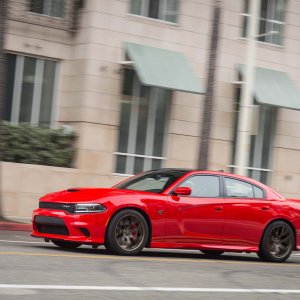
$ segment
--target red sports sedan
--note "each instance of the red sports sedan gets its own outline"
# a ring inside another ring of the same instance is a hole
[[[198,249],[207,255],[217,256],[225,252],[256,252],[260,258],[266,261],[282,262],[288,258],[293,250],[300,250],[300,200],[287,199],[270,188],[252,179],[222,172],[196,171],[181,169],[160,169],[146,172],[130,178],[111,188],[75,188],[46,195],[40,199],[39,206],[33,213],[33,236],[51,240],[55,245],[66,248],[75,248],[83,244],[88,244],[93,246],[104,245],[111,253],[123,255],[137,255],[144,247],[157,248]]]

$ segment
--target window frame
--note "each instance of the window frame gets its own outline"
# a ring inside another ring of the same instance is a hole
[[[258,20],[259,24],[259,33],[261,30],[261,21],[266,22],[266,32],[260,33],[258,35],[264,34],[270,32],[275,24],[282,26],[282,31],[281,42],[274,42],[274,34],[269,35],[261,36],[263,37],[258,36],[256,40],[259,42],[266,44],[271,45],[278,47],[284,47],[284,35],[286,24],[285,18],[286,16],[286,10],[284,10],[284,14],[283,21],[279,21],[271,18],[275,13],[275,8],[276,4],[274,4],[274,0],[267,0],[267,6],[266,17],[262,17],[262,7],[259,8],[259,16]],[[249,0],[242,0],[244,1],[243,10],[240,14],[242,18],[242,22],[240,38],[243,39],[247,39],[247,27],[249,23],[249,18],[251,15],[249,12]],[[285,1],[285,6],[287,6],[287,1]],[[244,10],[246,8],[248,8],[248,12]],[[248,5],[244,4],[248,1]],[[271,29],[270,24],[272,24]],[[280,32],[277,33],[280,35]]]
[[[183,197],[196,198],[207,199],[205,198],[212,199],[219,199],[224,198],[224,187],[222,181],[221,175],[213,174],[193,174],[185,178],[174,187],[169,193],[169,195],[176,195],[175,192],[176,188],[177,188],[183,183],[193,177],[206,176],[218,177],[219,179],[219,196],[217,197],[206,197],[187,195]]]
[[[114,154],[116,158],[115,169],[114,175],[127,176],[131,176],[135,174],[135,158],[144,158],[142,172],[147,171],[152,168],[153,170],[153,160],[160,160],[161,164],[159,168],[162,168],[165,160],[168,159],[164,156],[166,145],[166,136],[167,136],[170,117],[170,110],[166,107],[164,119],[164,131],[162,143],[162,156],[158,156],[152,155],[154,151],[156,125],[155,121],[157,118],[158,97],[157,96],[161,89],[168,94],[169,92],[168,99],[165,99],[166,102],[171,101],[173,96],[171,90],[164,89],[157,87],[147,87],[149,88],[147,97],[149,97],[148,109],[147,116],[146,133],[144,154],[137,154],[136,151],[137,141],[138,137],[139,115],[141,100],[140,92],[143,85],[140,81],[136,72],[133,68],[127,67],[123,70],[130,69],[134,71],[131,91],[131,95],[125,95],[122,89],[121,96],[120,105],[128,103],[131,105],[130,110],[128,130],[128,136],[126,148],[127,148],[127,152],[115,151]],[[125,169],[125,173],[119,173],[117,169],[118,163],[118,156],[126,156]],[[120,123],[122,115],[122,107],[120,107],[118,132],[120,136]],[[120,148],[120,144],[119,136],[117,144],[118,149]],[[123,76],[122,86],[125,81]],[[169,105],[165,103],[166,106]]]
[[[255,130],[253,127],[250,137],[249,162],[248,167],[244,168],[248,171],[247,176],[264,184],[268,184],[270,182],[273,171],[272,167],[273,157],[273,150],[276,132],[276,123],[278,112],[278,108],[263,104],[258,103],[254,96],[254,103],[256,106],[256,112],[257,124]],[[233,131],[231,164],[226,166],[231,168],[231,173],[234,173],[234,169],[238,167],[235,164],[237,133],[238,119],[240,111],[241,94],[243,86],[239,83],[243,81],[241,74],[237,74],[238,78],[238,82],[235,86],[234,117],[234,122]],[[262,157],[264,149],[263,145],[266,141],[266,136],[269,138],[268,145],[268,151],[267,158],[268,164],[264,166],[262,164]],[[267,124],[270,125],[269,130],[272,134],[265,134],[267,129]],[[266,118],[270,122],[265,122]]]
[[[180,0],[176,0],[177,2],[177,8],[176,15],[174,12],[175,20],[176,21],[172,21],[166,20],[167,15],[167,1],[169,0],[157,0],[159,1],[158,6],[158,16],[159,17],[155,18],[149,16],[150,11],[149,9],[150,1],[152,0],[141,0],[141,5],[140,12],[139,14],[133,13],[131,8],[132,6],[132,1],[129,1],[129,14],[133,16],[137,16],[142,17],[153,20],[157,20],[163,22],[171,24],[178,24],[180,5]]]
[[[54,128],[56,123],[58,107],[59,89],[60,80],[59,76],[60,72],[60,63],[58,60],[47,58],[43,58],[30,55],[26,55],[12,52],[7,52],[6,54],[14,55],[16,60],[14,74],[14,80],[12,93],[11,98],[11,110],[8,122],[16,125],[24,123],[29,124],[32,126],[40,126],[39,124],[41,112],[40,109],[42,101],[42,97],[43,81],[40,79],[43,79],[44,71],[45,61],[51,61],[55,63],[54,77],[53,84],[53,90],[52,101],[49,125],[49,128]],[[24,77],[24,65],[26,57],[36,59],[34,78],[34,82],[33,91],[31,113],[30,118],[30,122],[19,122],[21,107],[22,88]]]
[[[258,199],[262,199],[266,200],[266,190],[261,187],[246,180],[229,176],[222,176],[223,188],[224,194],[224,198],[237,199],[251,199],[253,200]],[[254,197],[233,197],[228,196],[227,192],[227,188],[225,180],[225,178],[238,181],[251,185]],[[263,197],[261,198],[256,198],[255,196],[254,187],[258,188],[258,189],[262,190],[263,194]]]

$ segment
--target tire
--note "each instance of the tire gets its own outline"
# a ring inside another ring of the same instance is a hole
[[[67,249],[75,249],[77,248],[82,245],[80,243],[72,242],[61,240],[52,240],[52,243],[59,247]]]
[[[224,252],[225,251],[211,250],[200,250],[202,253],[209,257],[217,257],[221,256]]]
[[[288,259],[294,249],[295,245],[295,238],[293,230],[289,224],[283,221],[275,221],[268,226],[264,233],[260,244],[260,248],[258,253],[257,253],[260,258],[265,261],[272,262],[282,262]]]
[[[107,229],[105,241],[105,246],[107,250],[111,253],[119,255],[135,255],[141,252],[145,245],[148,240],[149,234],[149,230],[148,225],[145,219],[142,214],[135,210],[131,209],[125,209],[115,214],[111,220]]]

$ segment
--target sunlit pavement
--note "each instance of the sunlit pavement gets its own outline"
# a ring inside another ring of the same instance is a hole
[[[261,262],[255,254],[225,254],[219,259],[208,259],[198,251],[187,251],[157,250],[147,249],[141,255],[134,257],[109,256],[104,248],[94,249],[84,246],[72,251],[63,250],[50,243],[46,243],[42,240],[30,237],[28,232],[6,231],[0,231],[0,299],[64,299],[80,299],[87,296],[93,299],[205,299],[260,299],[300,299],[300,253],[295,252],[287,262],[281,264]]]

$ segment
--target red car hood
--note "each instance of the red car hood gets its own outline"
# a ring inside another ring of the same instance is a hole
[[[51,202],[74,203],[79,203],[92,201],[107,197],[128,194],[130,195],[140,193],[142,193],[138,191],[128,190],[122,190],[111,188],[74,188],[70,189],[45,195],[39,200],[45,202]]]

